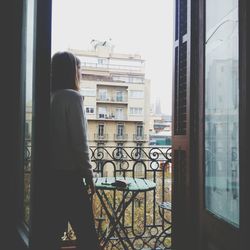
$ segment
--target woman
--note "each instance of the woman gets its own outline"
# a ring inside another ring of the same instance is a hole
[[[99,249],[97,236],[95,231],[93,215],[90,196],[95,193],[95,187],[93,181],[93,174],[89,156],[89,151],[87,139],[87,126],[83,104],[83,97],[79,94],[81,73],[80,70],[80,60],[72,54],[68,52],[61,52],[55,54],[52,58],[51,73],[52,94],[51,103],[51,118],[50,122],[51,134],[51,161],[50,184],[50,196],[52,224],[50,222],[51,240],[54,244],[53,248],[56,250],[60,248],[61,237],[66,228],[69,221],[77,237],[77,249],[82,250],[92,250]],[[87,185],[83,186],[83,177]]]

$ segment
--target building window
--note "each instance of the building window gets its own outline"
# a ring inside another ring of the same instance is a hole
[[[95,112],[95,111],[94,107],[88,106],[86,106],[85,109],[86,113],[89,114],[94,114]]]
[[[116,91],[116,101],[121,102],[123,101],[123,91]]]
[[[123,136],[124,134],[124,124],[118,124],[117,127],[117,135],[119,136]]]
[[[139,138],[140,137],[143,135],[143,125],[137,125],[136,128],[136,134]]]
[[[98,114],[99,118],[105,118],[107,115],[107,111],[105,107],[99,107],[98,110]]]
[[[123,119],[124,118],[123,113],[123,108],[116,108],[116,119]]]
[[[108,97],[107,89],[99,89],[99,99],[103,101],[105,101],[109,98]]]
[[[130,115],[143,115],[143,108],[139,107],[130,107]]]
[[[139,99],[143,99],[144,97],[144,91],[142,90],[130,90],[129,95],[130,98]]]
[[[104,136],[104,124],[99,124],[98,127],[98,136]]]

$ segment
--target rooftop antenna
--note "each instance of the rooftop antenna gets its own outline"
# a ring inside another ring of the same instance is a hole
[[[114,48],[114,45],[111,44],[111,40],[113,39],[109,38],[109,39],[104,41],[100,41],[95,39],[92,39],[90,43],[91,43],[94,50],[96,50],[97,46],[101,46],[110,47],[112,52]]]

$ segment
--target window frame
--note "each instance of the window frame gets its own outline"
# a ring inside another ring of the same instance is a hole
[[[26,42],[26,12],[25,4],[29,1],[21,0],[17,8],[20,13],[20,26],[18,32],[20,32],[20,38],[16,42],[20,44],[19,51],[21,60],[17,61],[18,55],[15,55],[15,62],[20,65],[20,73],[18,77],[18,85],[16,86],[19,92],[19,99],[17,107],[18,111],[18,121],[15,126],[18,134],[18,145],[16,148],[18,156],[16,163],[16,184],[18,187],[15,198],[15,227],[17,234],[17,239],[24,249],[32,248],[37,249],[40,242],[39,237],[42,237],[44,230],[42,220],[44,208],[46,205],[44,201],[46,185],[42,180],[48,170],[43,167],[47,165],[48,156],[49,130],[50,91],[50,73],[51,51],[51,27],[52,5],[52,0],[44,0],[42,1],[34,0],[34,18],[33,23],[34,27],[33,36],[33,87],[32,91],[33,99],[32,109],[33,113],[32,118],[32,159],[31,176],[30,215],[30,225],[28,226],[23,222],[23,218],[21,213],[23,204],[23,195],[22,191],[24,187],[23,176],[23,168],[20,168],[20,162],[23,166],[24,156],[23,158],[25,123],[24,125],[25,103],[25,84]]]
[[[99,137],[104,136],[105,132],[105,124],[103,123],[99,123],[97,129],[97,133]],[[101,132],[103,133],[100,133]]]

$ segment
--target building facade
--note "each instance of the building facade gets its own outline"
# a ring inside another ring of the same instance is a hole
[[[102,147],[115,146],[124,147],[147,146],[149,138],[148,136],[149,126],[150,97],[149,88],[150,81],[146,79],[144,70],[145,62],[140,55],[123,54],[113,53],[113,46],[107,43],[96,43],[92,51],[87,51],[71,50],[81,61],[82,78],[81,81],[81,93],[84,97],[84,106],[86,115],[88,122],[88,138],[90,146],[98,146]]]

